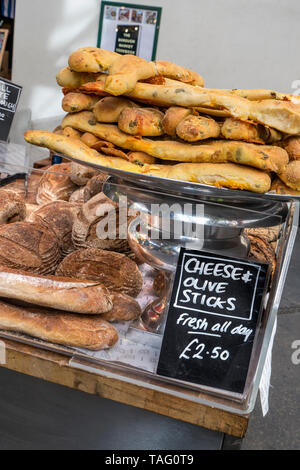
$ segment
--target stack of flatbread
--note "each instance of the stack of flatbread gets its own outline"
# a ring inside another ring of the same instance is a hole
[[[123,55],[93,47],[86,47],[75,51],[69,58],[69,66],[57,73],[57,82],[64,94],[62,105],[67,114],[56,132],[37,130],[25,132],[25,139],[32,144],[42,146],[84,162],[92,162],[107,167],[154,176],[263,193],[273,188],[276,192],[300,194],[300,97],[267,90],[226,90],[205,88],[203,78],[195,72],[167,61],[148,62],[141,58],[131,55]]]

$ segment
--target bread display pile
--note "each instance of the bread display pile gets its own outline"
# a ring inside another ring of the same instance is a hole
[[[267,90],[229,90],[205,88],[203,78],[197,73],[167,61],[148,62],[141,58],[131,55],[122,55],[93,47],[86,47],[73,52],[69,58],[69,66],[57,73],[57,81],[64,94],[62,105],[67,114],[56,132],[37,130],[25,132],[25,139],[32,144],[42,146],[82,161],[94,163],[108,167],[153,176],[263,193],[271,189],[282,194],[300,194],[300,97]],[[73,196],[81,201],[86,197],[82,191]],[[50,197],[45,181],[44,202]]]
[[[118,341],[118,332],[111,322],[136,320],[141,314],[141,308],[136,299],[142,288],[143,278],[126,239],[119,238],[118,233],[115,239],[102,239],[97,237],[96,230],[98,222],[105,221],[111,211],[116,210],[118,215],[118,207],[101,192],[106,175],[73,162],[53,165],[41,176],[31,175],[29,190],[27,197],[18,184],[12,183],[0,189],[0,329],[32,336],[52,343],[95,350],[109,348]]]

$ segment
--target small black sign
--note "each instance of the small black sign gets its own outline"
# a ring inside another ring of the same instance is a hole
[[[136,25],[132,26],[124,25],[118,25],[117,30],[115,48],[115,52],[122,54],[128,54],[137,55],[137,51],[140,26]]]
[[[268,265],[244,259],[225,256],[218,254],[181,248],[175,276],[168,315],[157,371],[159,375],[242,394],[245,387],[256,330],[259,321],[263,296],[268,276]]]
[[[11,82],[3,78],[0,78],[0,140],[7,141],[12,123],[17,107],[20,96],[22,89],[22,87]]]

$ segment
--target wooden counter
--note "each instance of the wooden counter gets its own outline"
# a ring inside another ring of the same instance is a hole
[[[113,373],[109,374],[110,368],[92,364],[92,370],[83,370],[79,367],[69,364],[71,358],[66,355],[55,353],[6,339],[0,339],[6,344],[6,362],[0,365],[5,368],[72,388],[78,390],[122,403],[140,408],[196,425],[240,438],[244,438],[248,425],[249,415],[243,416],[198,403],[193,400],[191,395],[191,400],[185,397],[175,395],[166,392],[171,392],[171,387],[167,386],[160,391],[152,389],[146,386],[141,385],[141,381],[137,384],[132,380],[126,383],[126,376],[121,380],[115,377]]]

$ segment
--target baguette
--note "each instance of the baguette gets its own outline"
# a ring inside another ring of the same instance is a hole
[[[120,130],[117,126],[108,124],[98,123],[94,120],[91,112],[86,111],[74,114],[70,114],[65,117],[62,122],[62,127],[70,126],[78,129],[82,131],[90,132],[102,139],[107,140],[119,147],[134,151],[141,151],[160,159],[167,160],[172,160],[181,162],[210,163],[219,163],[232,162],[252,166],[260,169],[273,171],[277,173],[283,171],[288,162],[288,156],[285,150],[279,147],[259,145],[236,141],[217,141],[209,143],[195,145],[173,141],[163,141],[138,138],[128,135]]]
[[[223,164],[217,163],[186,163],[174,165],[158,165],[152,164],[138,165],[117,157],[110,158],[102,155],[81,143],[79,148],[77,140],[62,136],[46,131],[27,131],[24,138],[30,143],[35,145],[44,146],[79,160],[104,166],[110,168],[116,168],[120,170],[151,175],[152,176],[167,178],[206,184],[211,184],[224,187],[238,189],[245,189],[259,193],[263,193],[269,190],[271,182],[269,174],[265,172],[244,166],[227,163]]]
[[[98,282],[92,281],[83,281],[67,277],[47,276],[42,276],[18,270],[2,267],[0,273],[0,296],[18,300],[42,306],[76,313],[87,314],[99,314],[107,312],[112,308],[112,300],[107,289]]]
[[[21,307],[13,305],[0,301],[0,328],[4,330],[18,332],[32,336],[53,343],[74,347],[85,348],[91,350],[100,350],[108,348],[114,345],[118,339],[118,335],[115,328],[99,316],[84,316],[45,309],[33,307]]]

